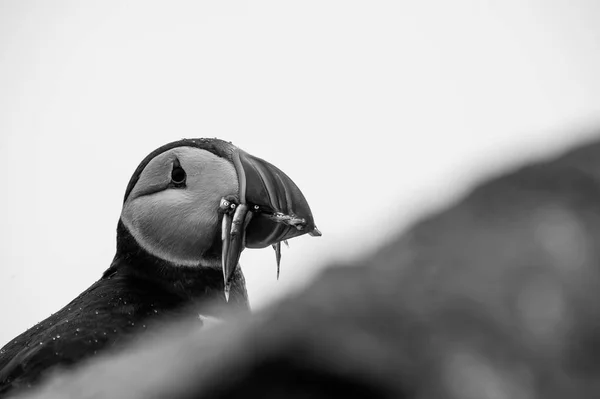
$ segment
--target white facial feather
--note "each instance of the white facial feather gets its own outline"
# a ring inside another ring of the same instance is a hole
[[[191,147],[178,147],[160,154],[148,163],[124,205],[121,218],[139,245],[152,254],[177,265],[194,266],[199,264],[220,268],[220,264],[209,265],[202,255],[210,248],[219,232],[218,209],[221,197],[238,194],[238,182],[234,167],[230,162],[207,151]],[[186,188],[169,187],[173,165],[177,160],[186,173]]]

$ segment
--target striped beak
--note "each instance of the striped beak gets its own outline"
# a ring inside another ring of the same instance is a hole
[[[232,277],[237,267],[241,253],[246,248],[264,248],[270,246],[275,247],[278,273],[281,255],[280,248],[281,242],[307,233],[312,236],[321,236],[321,232],[316,228],[310,208],[303,194],[293,181],[277,167],[234,146],[231,157],[237,173],[239,185],[239,198],[222,198],[220,208],[222,215],[222,264],[225,287],[225,295],[228,301]]]

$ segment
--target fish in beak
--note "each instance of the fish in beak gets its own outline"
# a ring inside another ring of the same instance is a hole
[[[283,172],[272,164],[231,145],[231,150],[228,155],[235,167],[239,184],[239,195],[235,198],[221,198],[220,211],[223,215],[222,224],[222,265],[225,288],[225,295],[228,301],[232,277],[238,264],[241,253],[245,248],[264,248],[272,245],[275,250],[277,266],[277,277],[279,277],[279,268],[281,256],[281,242],[307,233],[312,236],[321,236],[321,232],[316,228],[310,208],[303,194],[293,181]]]

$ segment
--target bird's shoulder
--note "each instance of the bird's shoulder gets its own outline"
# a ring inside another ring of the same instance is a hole
[[[160,324],[164,318],[176,315],[189,316],[204,325],[204,320],[197,315],[219,317],[221,310],[214,310],[208,299],[216,297],[220,291],[211,289],[213,284],[207,284],[214,273],[222,283],[222,277],[218,272],[200,271],[188,271],[190,283],[189,287],[183,287],[181,281],[163,274],[160,278],[142,273],[124,264],[115,263],[102,277],[63,308],[18,336],[0,350],[0,393],[15,387],[22,387],[33,383],[47,371],[56,366],[68,366],[92,356],[99,352],[123,343],[147,329],[152,324]],[[232,300],[239,302],[236,306],[244,310],[248,308],[244,281],[241,273],[234,279]]]
[[[112,346],[123,340],[134,331],[144,328],[146,325],[136,325],[136,321],[141,319],[140,312],[146,316],[159,313],[152,303],[138,300],[140,293],[130,287],[126,277],[117,275],[101,278],[60,310],[27,330],[11,341],[0,350],[0,394],[5,387],[14,383],[26,384],[35,380],[45,370],[57,364],[67,366],[92,355],[108,346]]]

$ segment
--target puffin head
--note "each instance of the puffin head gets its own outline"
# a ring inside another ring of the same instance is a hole
[[[134,173],[126,190],[121,217],[121,222],[139,246],[151,255],[175,267],[220,267],[223,271],[226,297],[229,292],[230,282],[244,248],[263,248],[271,245],[276,248],[278,266],[280,242],[307,233],[316,236],[321,235],[315,225],[308,203],[299,189],[287,175],[271,164],[247,153],[228,142],[217,139],[185,139],[164,145],[151,153],[142,161]]]

